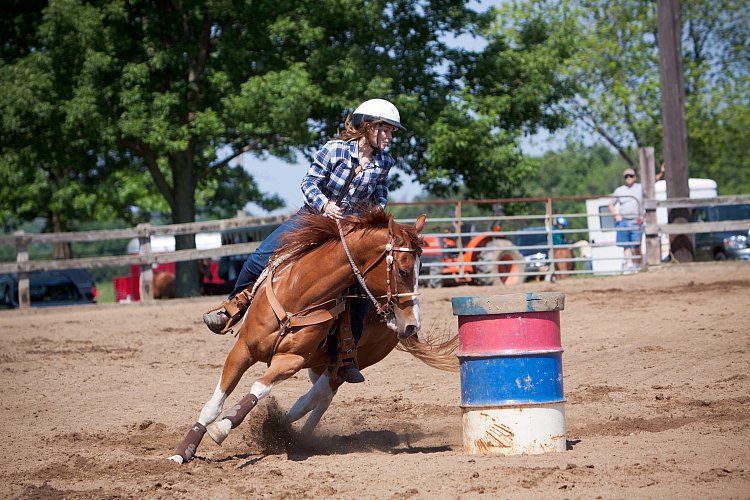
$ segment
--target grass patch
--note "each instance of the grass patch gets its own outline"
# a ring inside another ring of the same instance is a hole
[[[103,304],[115,302],[115,297],[114,284],[112,280],[96,282],[96,287],[98,295],[97,299],[97,303]]]

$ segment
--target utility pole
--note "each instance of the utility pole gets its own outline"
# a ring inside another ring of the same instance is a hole
[[[663,141],[663,153],[666,169],[667,198],[689,198],[689,181],[687,135],[687,129],[685,115],[685,94],[681,47],[680,0],[657,0],[658,33]],[[679,262],[690,262],[694,260],[692,235],[672,235],[670,239],[671,252]],[[669,223],[690,223],[690,211],[687,207],[669,210]]]

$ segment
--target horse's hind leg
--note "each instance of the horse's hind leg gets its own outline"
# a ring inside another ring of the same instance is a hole
[[[220,381],[217,385],[211,398],[203,407],[197,421],[191,428],[183,440],[175,449],[175,454],[168,459],[182,464],[192,459],[195,455],[196,450],[207,430],[207,426],[219,416],[227,397],[234,389],[244,373],[256,361],[251,358],[248,348],[243,342],[238,341],[230,352],[225,362]]]
[[[209,435],[217,444],[221,444],[226,438],[231,430],[239,425],[256,405],[259,400],[268,395],[274,385],[288,378],[301,369],[304,363],[304,358],[294,354],[277,354],[273,359],[271,364],[262,377],[254,382],[249,393],[244,396],[239,402],[226,412],[222,419],[207,426],[207,431]]]
[[[310,435],[314,430],[329,407],[336,394],[338,388],[341,384],[336,382],[332,382],[327,370],[320,375],[310,370],[310,378],[313,384],[309,391],[298,399],[290,409],[287,415],[289,421],[294,422],[300,419],[307,414],[310,413],[301,430],[303,435]]]

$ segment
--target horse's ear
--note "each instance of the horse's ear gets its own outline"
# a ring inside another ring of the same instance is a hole
[[[415,232],[418,234],[421,233],[421,232],[424,227],[426,219],[426,214],[421,214],[417,219],[414,225]]]

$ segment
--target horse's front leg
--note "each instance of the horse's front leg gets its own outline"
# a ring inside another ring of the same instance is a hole
[[[239,402],[226,412],[222,419],[214,422],[207,426],[207,431],[209,435],[217,444],[221,444],[226,438],[231,430],[239,425],[257,404],[259,400],[268,395],[275,384],[287,379],[302,369],[306,359],[298,354],[285,353],[275,355],[270,366],[260,378],[254,382],[249,393],[244,396]]]
[[[198,446],[207,430],[207,426],[214,421],[220,414],[227,398],[234,389],[245,372],[256,361],[251,356],[250,352],[245,343],[238,340],[226,359],[220,380],[215,389],[211,398],[203,407],[198,418],[182,441],[175,449],[175,454],[168,458],[178,463],[185,463],[194,457]]]

